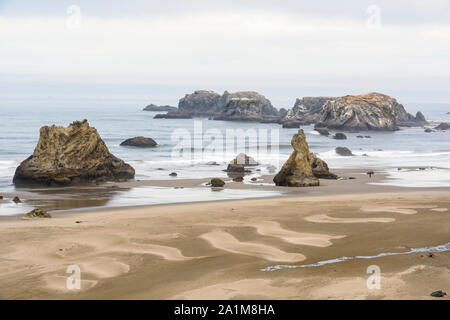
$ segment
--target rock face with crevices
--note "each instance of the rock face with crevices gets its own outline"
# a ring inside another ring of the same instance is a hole
[[[335,180],[339,177],[335,174],[331,173],[327,164],[325,161],[319,158],[313,153],[310,154],[311,166],[313,174],[316,178],[329,179]]]
[[[377,93],[368,93],[370,94],[344,96],[335,100],[331,100],[325,103],[319,122],[315,125],[318,127],[326,127],[330,129],[336,129],[350,131],[378,130],[383,131],[393,131],[398,129],[395,112],[395,105],[398,104],[396,100],[388,96]]]
[[[21,163],[16,170],[13,181],[17,185],[44,185],[48,186],[69,185],[86,182],[97,181],[111,181],[134,178],[135,170],[127,163],[111,154],[95,128],[89,126],[87,120],[73,122],[67,128],[60,126],[45,126],[40,129],[40,137],[33,154]]]
[[[194,116],[211,116],[215,114],[220,111],[220,107],[219,100],[221,98],[220,94],[210,90],[198,90],[191,94],[186,94],[183,98],[179,100],[178,109],[178,113]]]
[[[225,91],[223,95],[220,97],[219,102],[218,112],[214,118],[214,120],[228,120],[253,121],[278,122],[280,118],[279,113],[272,105],[270,101],[262,95],[256,92],[250,91],[244,91],[232,93]]]
[[[289,159],[285,162],[280,171],[274,178],[273,180],[277,186],[302,187],[315,186],[319,186],[319,180],[314,176],[311,164],[313,160],[305,137],[304,131],[301,129],[294,135],[291,141],[291,144],[294,150]]]
[[[330,100],[338,99],[335,97],[331,97],[326,96],[322,97],[305,97],[301,99],[297,98],[293,108],[288,110],[281,123],[286,123],[296,122],[302,125],[306,125],[310,124],[315,123],[319,120],[324,104]]]

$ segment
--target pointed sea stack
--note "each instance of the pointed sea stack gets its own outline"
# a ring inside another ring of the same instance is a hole
[[[294,150],[290,157],[285,163],[279,173],[275,176],[273,180],[277,186],[301,187],[314,186],[319,186],[319,180],[314,176],[311,164],[313,160],[311,156],[304,132],[301,128],[296,135],[295,133],[291,141],[291,144]]]

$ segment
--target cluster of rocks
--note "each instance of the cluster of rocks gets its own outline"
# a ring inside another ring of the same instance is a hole
[[[301,99],[297,99],[292,109],[288,110],[284,109],[276,110],[268,99],[259,93],[252,91],[243,91],[231,93],[226,90],[222,95],[210,90],[199,90],[187,95],[179,101],[178,108],[167,106],[160,107],[153,105],[148,106],[144,110],[157,110],[164,107],[168,112],[164,114],[157,114],[154,118],[183,119],[199,116],[205,116],[215,120],[231,120],[256,121],[264,123],[280,123],[285,128],[298,128],[302,125],[315,124],[316,128],[321,129],[326,128],[345,131],[362,131],[369,130],[392,131],[397,130],[401,126],[422,126],[428,123],[420,111],[415,116],[407,113],[403,105],[398,103],[396,99],[380,93],[370,93],[358,95],[351,95],[340,97],[305,97]]]
[[[95,128],[89,126],[87,120],[73,122],[67,128],[60,126],[45,126],[40,129],[40,137],[33,154],[21,163],[15,172],[13,182],[17,185],[31,185],[62,186],[86,182],[111,181],[133,179],[136,171],[127,163],[111,154]]]
[[[450,124],[448,123],[440,123],[440,124],[433,128],[434,129],[428,128],[427,127],[424,131],[424,132],[429,133],[437,131],[443,131],[450,130]]]

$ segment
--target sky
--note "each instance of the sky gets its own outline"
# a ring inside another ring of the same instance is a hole
[[[170,0],[88,1],[42,0],[38,1],[0,0],[0,95],[78,93],[104,95],[115,94],[143,95],[156,102],[173,104],[186,93],[199,89],[212,89],[218,91],[256,90],[273,100],[276,107],[291,107],[297,97],[310,96],[355,94],[374,91],[385,93],[405,102],[450,102],[450,0],[371,0],[316,1],[222,0]]]

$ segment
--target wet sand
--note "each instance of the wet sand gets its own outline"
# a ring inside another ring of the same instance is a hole
[[[316,267],[265,272],[260,270],[276,264],[308,264],[345,256],[374,255],[384,252],[403,252],[411,248],[440,245],[450,241],[450,197],[448,188],[426,189],[389,188],[365,184],[363,175],[357,180],[325,181],[323,187],[293,189],[287,196],[265,199],[239,200],[72,211],[54,214],[54,218],[24,221],[18,216],[0,220],[0,299],[280,299],[436,299],[429,296],[432,291],[441,290],[450,292],[450,252],[418,253],[369,259],[353,260]],[[69,290],[66,286],[67,277],[66,268],[71,265],[78,265],[81,270],[81,290]],[[369,276],[366,269],[371,265],[378,265],[381,271],[381,289],[368,289],[366,283]]]

